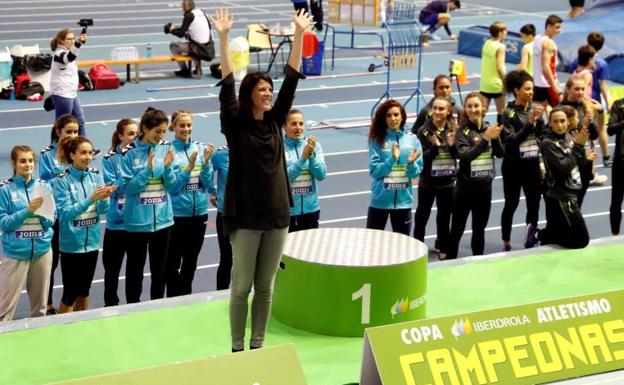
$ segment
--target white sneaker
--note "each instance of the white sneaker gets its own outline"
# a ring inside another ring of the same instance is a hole
[[[595,173],[597,174],[594,174],[594,179],[590,181],[590,185],[603,185],[607,182],[608,178],[606,175],[599,174]]]
[[[434,41],[438,41],[442,40],[442,38],[436,34],[430,34],[429,37],[429,39]]]

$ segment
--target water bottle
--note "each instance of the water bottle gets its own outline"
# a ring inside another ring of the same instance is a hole
[[[150,59],[151,58],[153,57],[152,47],[151,43],[148,43],[146,49],[146,58]]]
[[[13,87],[11,87],[10,90],[10,95],[9,100],[15,100],[16,98],[15,92],[15,88]]]

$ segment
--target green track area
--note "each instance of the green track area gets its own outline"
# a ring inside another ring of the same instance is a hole
[[[170,308],[133,313],[126,315],[0,334],[0,384],[23,385],[51,383],[109,373],[156,366],[226,354],[230,350],[227,300],[220,300]],[[428,304],[428,317],[436,317],[546,300],[615,290],[624,288],[624,253],[622,244],[612,244],[579,250],[554,250],[525,256],[487,260],[441,267],[429,271]],[[283,325],[273,319],[269,324],[268,346],[293,342],[309,385],[338,385],[358,381],[362,351],[362,338],[345,338],[329,337],[298,331]],[[180,376],[192,376],[192,371]],[[185,383],[183,378],[179,377],[178,383]]]

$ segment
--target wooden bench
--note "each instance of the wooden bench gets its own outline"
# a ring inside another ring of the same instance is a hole
[[[98,60],[78,61],[77,63],[78,67],[90,67],[96,64],[104,64],[108,66],[119,65],[126,65],[127,82],[131,82],[131,65],[135,65],[135,77],[134,82],[136,83],[140,82],[140,65],[143,64],[157,63],[176,62],[182,62],[193,61],[190,56],[177,55],[175,56],[155,56],[150,58],[142,57],[132,60]]]

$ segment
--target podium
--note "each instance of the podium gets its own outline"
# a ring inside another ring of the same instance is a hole
[[[421,242],[406,235],[384,231],[358,228],[325,228],[290,233],[284,250],[281,264],[276,277],[272,314],[279,321],[294,328],[325,335],[352,337],[362,336],[365,328],[426,318],[427,247]]]

